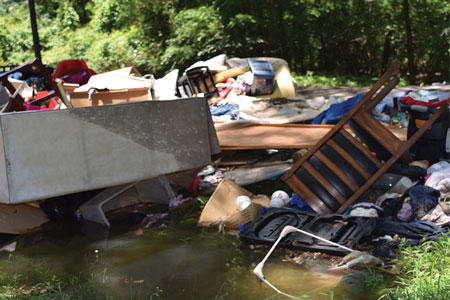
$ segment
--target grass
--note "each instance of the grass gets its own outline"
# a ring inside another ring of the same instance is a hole
[[[372,77],[368,75],[347,75],[325,74],[316,74],[311,71],[307,71],[305,75],[294,74],[293,76],[297,83],[299,88],[310,87],[335,87],[339,86],[358,87],[372,86],[380,77]],[[405,78],[400,78],[400,83],[396,86],[406,86],[410,84]]]
[[[388,283],[392,278],[392,282],[395,287],[385,289],[379,299],[400,300],[414,300],[418,299],[425,300],[432,300],[449,299],[450,291],[450,237],[447,235],[440,238],[436,241],[430,241],[414,247],[409,247],[404,244],[400,245],[399,252],[400,256],[397,265],[400,271],[398,275],[387,280]]]
[[[96,274],[91,271],[68,275],[66,278],[64,275],[58,275],[48,268],[45,268],[41,265],[34,265],[22,257],[17,257],[10,255],[7,260],[0,260],[0,299],[16,299],[14,300],[28,299],[34,300],[55,299],[114,299],[107,295],[100,295],[97,287],[105,283],[97,278],[102,278],[101,274]]]

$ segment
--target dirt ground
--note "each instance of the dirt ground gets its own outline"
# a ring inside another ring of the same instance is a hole
[[[365,93],[370,90],[370,87],[310,87],[306,88],[302,88],[297,90],[297,94],[305,97],[306,98],[311,98],[323,96],[323,97],[328,98],[333,95],[344,98],[348,98],[354,96],[358,94]],[[392,89],[391,93],[404,91],[408,91],[412,90],[417,91],[422,89],[429,90],[438,90],[450,92],[450,85],[430,85],[426,86],[409,86]]]

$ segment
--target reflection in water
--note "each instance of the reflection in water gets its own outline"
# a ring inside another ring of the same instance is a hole
[[[22,237],[18,242],[17,251],[13,254],[18,258],[16,270],[39,264],[62,277],[68,277],[81,271],[90,271],[101,284],[97,285],[100,292],[119,299],[148,299],[153,295],[153,299],[190,299],[194,300],[209,299],[288,299],[275,293],[270,287],[260,284],[252,273],[253,268],[264,256],[267,250],[251,250],[243,246],[236,236],[220,236],[213,230],[207,230],[196,227],[195,218],[190,222],[175,220],[168,220],[136,235],[136,231],[124,233],[118,232],[104,233],[85,228],[48,232]],[[284,250],[276,250],[265,266],[264,273],[269,281],[282,291],[302,298],[307,293],[311,299],[329,299],[322,294],[334,290],[336,299],[358,299],[363,297],[335,287],[341,282],[342,275],[323,272],[314,272],[298,265],[283,260],[286,254]],[[364,300],[371,299],[365,294]]]

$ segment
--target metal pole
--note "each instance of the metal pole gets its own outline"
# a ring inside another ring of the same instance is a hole
[[[40,46],[38,32],[36,19],[35,4],[34,0],[28,0],[29,5],[30,17],[31,26],[32,30],[33,42],[34,47],[35,57],[42,61],[40,50]]]

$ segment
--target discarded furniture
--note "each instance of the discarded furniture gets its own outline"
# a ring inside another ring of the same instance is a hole
[[[13,69],[17,67],[17,65],[2,65],[4,66],[0,66],[0,73],[2,73]]]
[[[330,213],[341,213],[364,193],[369,187],[401,157],[407,161],[409,157],[408,150],[447,108],[449,103],[444,104],[418,131],[405,142],[401,141],[371,115],[371,111],[389,92],[399,81],[395,73],[401,63],[395,61],[389,69],[355,107],[337,124],[281,178],[312,208],[319,214]],[[347,122],[357,137],[352,136],[343,128]]]
[[[189,70],[178,80],[177,89],[177,94],[180,96],[186,95],[188,97],[193,97],[197,95],[202,93],[208,98],[218,93],[214,80],[208,66],[199,67],[193,68]]]
[[[7,72],[0,74],[0,81],[6,89],[7,88],[11,96],[11,99],[3,111],[9,112],[10,111],[24,111],[25,107],[23,106],[24,100],[20,94],[21,93],[16,92],[16,88],[12,85],[8,79],[9,75],[29,69],[36,73],[40,73],[46,82],[50,89],[49,93],[45,96],[38,99],[30,100],[28,103],[38,105],[44,104],[48,102],[54,97],[58,97],[62,100],[62,96],[56,84],[53,80],[50,74],[41,62],[37,58],[25,64],[15,68]]]
[[[161,175],[199,168],[211,163],[211,155],[221,153],[219,148],[207,102],[205,98],[192,98],[188,99],[165,101],[147,101],[61,110],[36,111],[21,113],[7,113],[0,115],[0,203],[21,203],[84,191],[136,182]]]
[[[111,226],[105,215],[106,212],[142,203],[157,203],[169,206],[170,202],[176,195],[169,183],[166,177],[162,175],[160,176],[138,182],[107,188],[83,204],[79,209],[84,219],[89,221],[96,222],[106,227]]]

